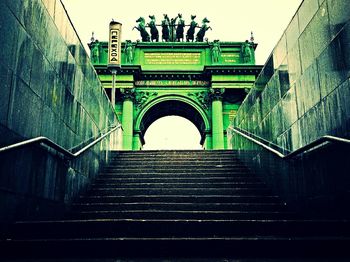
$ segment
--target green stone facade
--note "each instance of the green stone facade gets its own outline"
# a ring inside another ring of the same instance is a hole
[[[255,65],[254,51],[257,45],[250,42],[138,42],[126,41],[122,45],[122,65],[116,76],[116,113],[122,122],[124,131],[123,138],[123,150],[140,150],[144,144],[144,135],[147,129],[155,120],[168,115],[179,115],[189,120],[199,129],[201,136],[201,144],[204,149],[228,149],[226,130],[233,119],[239,107],[260,71],[261,67]],[[107,67],[108,43],[94,41],[89,44],[91,51],[91,60],[109,97],[111,97],[112,83],[112,76]]]

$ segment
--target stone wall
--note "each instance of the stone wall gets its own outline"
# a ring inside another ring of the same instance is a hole
[[[117,120],[96,73],[60,0],[0,0],[0,84],[1,88],[0,105],[0,147],[38,136],[45,136],[67,149],[77,150],[108,130],[110,126],[116,124]],[[116,133],[109,138],[98,144],[77,160],[64,160],[61,155],[53,151],[49,153],[41,147],[33,146],[0,154],[0,222],[18,218],[33,218],[60,213],[65,203],[69,203],[88,183],[96,174],[101,166],[108,158],[108,150],[116,145]]]
[[[234,121],[234,126],[250,132],[256,136],[268,141],[285,153],[295,150],[325,135],[333,135],[346,138],[350,138],[350,39],[349,4],[348,0],[304,0],[274,49],[257,80],[253,89],[242,104]],[[326,154],[322,153],[319,158],[311,157],[314,161],[299,162],[305,155],[299,157],[298,161],[284,161],[278,164],[263,150],[237,135],[233,135],[231,142],[233,147],[249,154],[248,162],[252,163],[258,170],[270,173],[266,175],[275,188],[286,195],[288,199],[307,201],[313,199],[332,198],[341,191],[345,194],[349,189],[350,179],[342,175],[349,167],[344,158],[345,148],[335,151],[336,147]],[[333,184],[343,184],[343,190],[338,190]],[[338,170],[340,174],[331,174],[333,170]],[[277,174],[270,174],[277,168]],[[339,169],[336,165],[341,165],[344,169]],[[295,172],[291,170],[296,168]]]

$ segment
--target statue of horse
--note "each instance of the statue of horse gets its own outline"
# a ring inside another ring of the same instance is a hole
[[[163,20],[161,25],[162,27],[162,40],[166,42],[168,42],[170,37],[170,29],[169,31],[170,21],[167,15],[168,14],[164,14],[164,20]]]
[[[182,18],[182,14],[178,14],[179,21],[178,21],[176,29],[176,41],[181,42],[179,41],[183,41],[184,37],[184,32],[185,22]]]
[[[146,31],[145,20],[143,17],[141,17],[137,19],[136,22],[139,23],[137,27],[136,26],[132,29],[137,29],[139,31],[143,42],[150,42],[150,36],[148,32]]]
[[[156,42],[159,42],[159,34],[158,30],[156,26],[155,17],[154,15],[149,15],[149,18],[152,20],[147,24],[150,28],[151,37],[151,41],[156,40]]]
[[[209,25],[209,28],[206,24],[210,22],[206,17],[202,20],[202,25],[196,36],[196,41],[199,42],[203,42],[204,37],[206,32],[208,29],[212,29]]]
[[[190,24],[190,26],[186,34],[186,41],[189,42],[190,40],[194,41],[194,38],[195,28],[198,27],[197,21],[196,23],[194,20],[196,17],[196,15],[191,15],[191,20],[192,20]]]

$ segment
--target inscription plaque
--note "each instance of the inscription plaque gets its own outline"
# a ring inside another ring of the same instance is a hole
[[[187,65],[197,65],[201,64],[201,53],[199,52],[188,52],[184,53],[180,52],[175,53],[169,52],[160,52],[156,53],[146,52],[144,54],[144,60],[145,64],[152,65],[172,65],[176,64]]]
[[[135,86],[144,86],[148,87],[152,86],[163,86],[161,87],[168,86],[196,86],[207,87],[210,85],[209,81],[195,80],[138,80],[140,81],[135,81]]]
[[[221,55],[223,64],[224,63],[228,63],[230,64],[235,63],[239,63],[240,61],[240,54],[238,53],[222,53]]]

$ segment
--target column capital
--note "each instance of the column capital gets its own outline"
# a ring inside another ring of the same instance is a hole
[[[125,100],[129,100],[133,101],[135,96],[135,92],[134,88],[121,88],[122,99],[125,101]]]
[[[224,88],[211,88],[210,91],[210,97],[212,101],[218,100],[222,100],[223,98],[223,94],[225,90]]]

